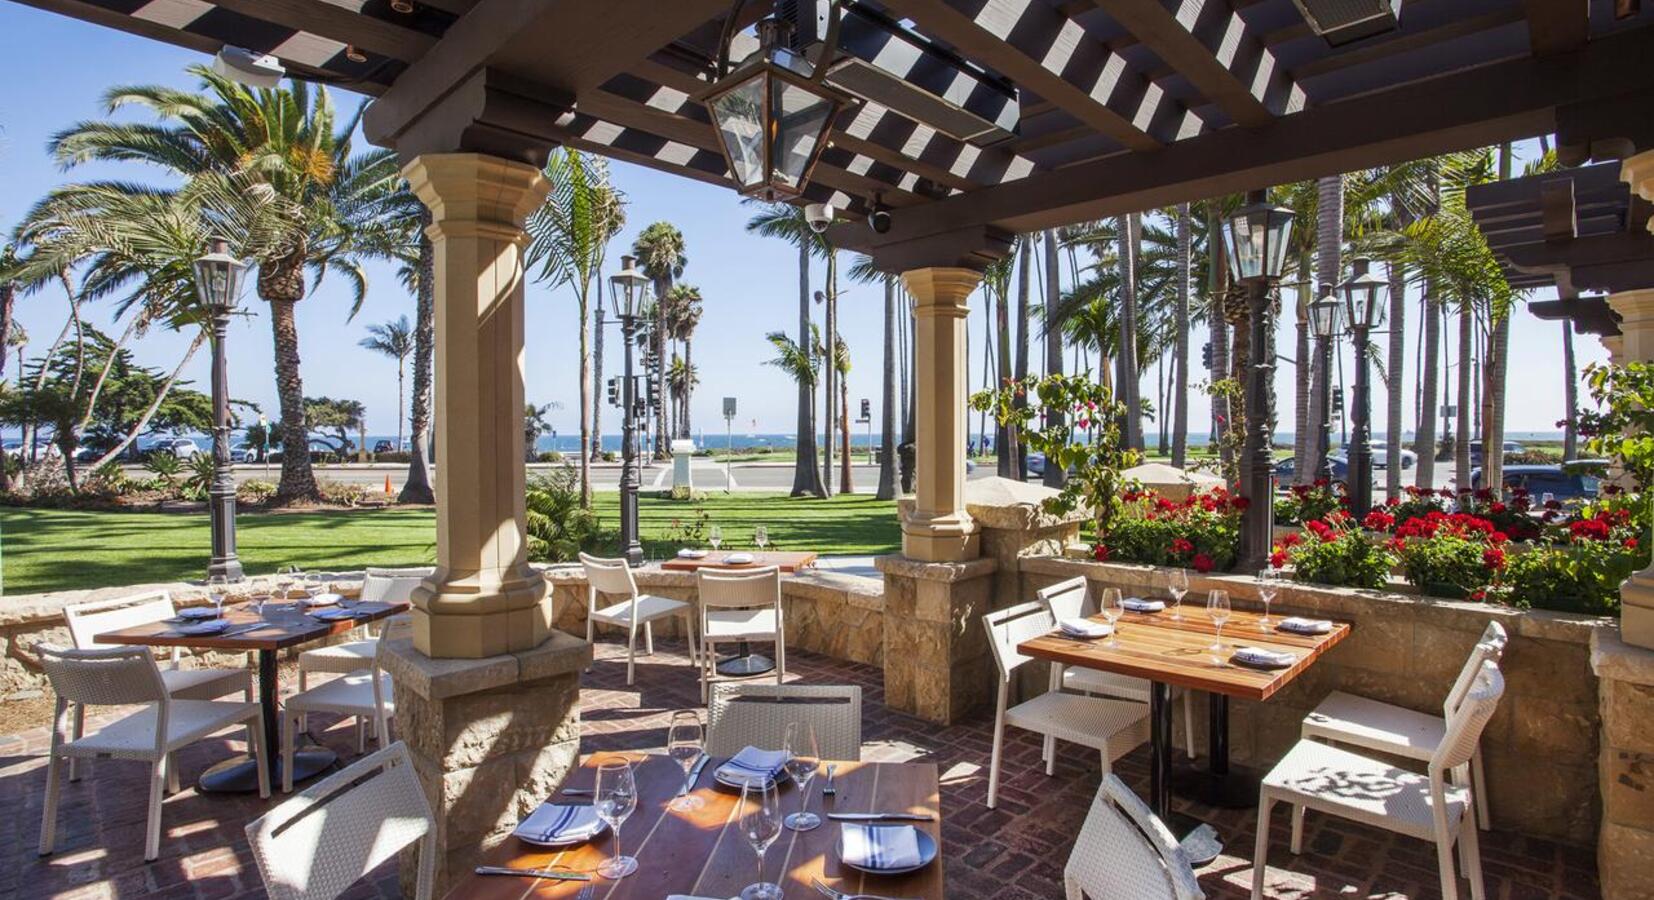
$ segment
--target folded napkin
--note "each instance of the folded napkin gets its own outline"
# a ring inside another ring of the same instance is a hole
[[[540,805],[514,829],[513,836],[535,843],[568,842],[589,839],[603,830],[604,824],[590,804],[546,803]]]
[[[1298,617],[1289,617],[1280,621],[1277,626],[1278,630],[1302,634],[1318,635],[1330,633],[1333,626],[1332,622],[1328,620],[1321,620]]]
[[[687,559],[699,559],[708,556],[707,551],[687,548],[684,548],[677,551],[677,557]]]
[[[191,636],[202,636],[219,634],[225,631],[230,624],[222,619],[210,619],[202,621],[184,624],[177,627],[176,631],[181,634]]]
[[[315,597],[304,597],[299,601],[306,606],[328,606],[336,604],[343,599],[340,594],[328,592],[318,595]]]
[[[1166,603],[1162,600],[1152,600],[1136,597],[1127,597],[1122,602],[1123,607],[1127,610],[1135,612],[1151,613],[1163,611]]]
[[[715,771],[715,775],[721,780],[737,783],[767,782],[775,779],[783,769],[788,757],[787,751],[779,750],[769,751],[747,746]]]
[[[723,557],[723,562],[729,564],[746,564],[754,561],[754,557],[749,553],[733,553]]]
[[[1290,652],[1276,651],[1254,647],[1239,647],[1231,658],[1236,662],[1246,665],[1268,668],[1285,668],[1291,666],[1297,661],[1297,657]]]
[[[841,860],[849,866],[871,869],[899,869],[916,867],[924,862],[919,846],[917,829],[913,826],[852,823],[843,823],[839,847]]]
[[[183,620],[197,620],[214,619],[218,617],[219,613],[215,608],[209,607],[193,607],[184,609],[178,611],[177,618]]]
[[[1083,618],[1068,618],[1060,621],[1059,626],[1065,634],[1073,637],[1090,639],[1105,637],[1112,633],[1113,629],[1110,625]]]
[[[354,609],[334,608],[311,613],[311,617],[321,621],[336,621],[346,619],[352,619],[368,614]]]

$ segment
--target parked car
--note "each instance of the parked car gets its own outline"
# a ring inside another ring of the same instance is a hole
[[[1475,440],[1470,443],[1470,463],[1474,467],[1483,465],[1483,441]],[[1525,448],[1521,444],[1511,441],[1507,441],[1502,444],[1504,457],[1508,459],[1509,455],[1525,452]]]
[[[1345,480],[1348,475],[1348,461],[1342,456],[1327,456],[1333,480]],[[1290,479],[1296,476],[1296,462],[1294,457],[1288,457],[1277,462],[1274,469],[1276,477],[1282,479]]]
[[[1506,489],[1525,488],[1536,505],[1547,493],[1559,501],[1580,501],[1594,499],[1598,494],[1602,477],[1606,472],[1607,462],[1598,460],[1580,460],[1562,464],[1534,464],[1512,465],[1503,467],[1503,479]],[[1483,485],[1483,470],[1475,467],[1471,474],[1471,487],[1479,490]]]
[[[383,453],[389,453],[396,452],[394,442],[390,440],[386,440],[382,439],[377,441],[374,446],[372,452],[376,454]]]
[[[1374,443],[1372,447],[1374,469],[1386,469],[1388,464],[1387,453],[1387,443]],[[1410,450],[1401,449],[1401,468],[1408,471],[1416,466],[1417,454]]]
[[[152,452],[165,453],[172,455],[182,461],[187,461],[204,451],[190,438],[169,438],[157,442],[152,448]]]
[[[258,461],[258,448],[246,443],[241,443],[230,447],[230,458],[233,463],[253,463]]]

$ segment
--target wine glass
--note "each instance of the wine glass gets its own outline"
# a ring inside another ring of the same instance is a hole
[[[215,604],[216,617],[223,618],[223,606],[228,594],[228,579],[222,575],[213,575],[208,578],[206,584],[210,600]]]
[[[1109,639],[1105,645],[1108,649],[1117,649],[1119,645],[1117,638],[1118,628],[1116,624],[1122,616],[1124,612],[1122,592],[1118,587],[1108,587],[1103,590],[1101,598],[1101,611],[1111,627]]]
[[[1174,621],[1181,621],[1181,604],[1189,588],[1189,581],[1186,570],[1178,569],[1171,573],[1169,591],[1173,598],[1173,606],[1170,618]]]
[[[313,602],[326,592],[328,586],[326,576],[322,573],[310,573],[304,576],[302,591]]]
[[[255,584],[250,591],[250,601],[257,617],[261,622],[265,621],[265,608],[271,597],[271,591],[268,587]]]
[[[1208,648],[1215,653],[1221,655],[1224,649],[1221,637],[1221,632],[1224,625],[1230,618],[1231,610],[1230,600],[1226,590],[1212,590],[1209,595],[1207,607],[1209,616],[1216,629],[1216,641]]]
[[[289,599],[291,590],[295,582],[303,578],[303,573],[300,567],[295,565],[283,565],[277,569],[274,579],[274,587],[279,600],[284,601]]]
[[[694,710],[680,710],[673,713],[670,722],[668,737],[668,755],[681,765],[685,773],[684,793],[674,800],[670,808],[679,811],[690,811],[698,809],[704,805],[704,801],[690,792],[690,773],[703,751],[704,731],[698,712]]]
[[[769,535],[766,525],[759,525],[755,527],[754,536],[754,542],[760,551],[764,550],[769,542]]]
[[[809,785],[819,767],[820,759],[818,739],[812,723],[805,721],[790,722],[786,728],[784,748],[788,757],[784,767],[797,785],[800,797],[799,812],[786,816],[785,823],[788,828],[795,831],[809,831],[821,825],[820,817],[808,811]]]
[[[712,525],[709,530],[708,541],[715,552],[720,549],[723,539],[721,527],[717,525]]]
[[[1273,624],[1269,615],[1270,606],[1277,595],[1279,588],[1278,572],[1271,568],[1258,570],[1257,581],[1260,598],[1264,606],[1264,615],[1258,624],[1261,631],[1270,631]]]
[[[617,880],[635,872],[639,866],[635,858],[621,854],[620,832],[622,824],[637,807],[637,793],[631,763],[623,758],[599,764],[596,776],[594,811],[609,826],[614,836],[614,854],[598,865],[596,872],[606,879]]]
[[[740,900],[781,900],[782,891],[778,884],[764,881],[764,862],[767,849],[778,837],[782,828],[782,815],[780,810],[777,779],[748,779],[743,783],[741,801],[744,812],[740,820],[741,832],[755,851],[757,859],[758,880],[741,891]]]

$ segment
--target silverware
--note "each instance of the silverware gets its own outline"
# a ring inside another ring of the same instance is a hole
[[[826,773],[826,779],[822,791],[824,797],[836,797],[836,788],[834,779],[836,771],[836,763],[828,763]]]
[[[833,820],[855,822],[902,821],[927,822],[934,821],[934,816],[927,814],[888,812],[847,813],[829,813],[828,818]]]
[[[817,878],[812,877],[812,884],[819,893],[834,900],[901,900],[903,899],[871,894],[854,894],[838,890],[826,884]]]
[[[592,876],[586,873],[483,865],[474,869],[475,874],[487,876],[513,876],[557,880],[590,882]]]
[[[264,627],[264,623],[256,623],[229,629],[222,633],[221,636],[227,637],[259,630]]]
[[[575,788],[566,788],[561,791],[562,794],[572,796],[591,796],[595,793],[593,789]]]
[[[699,756],[686,777],[684,782],[676,796],[681,797],[686,795],[693,787],[702,771],[711,758],[703,752]]]

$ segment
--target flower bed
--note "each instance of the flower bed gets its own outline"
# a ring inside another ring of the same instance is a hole
[[[1113,520],[1107,538],[1094,544],[1092,558],[1194,569],[1200,573],[1229,570],[1234,564],[1238,554],[1241,514],[1247,506],[1246,498],[1233,495],[1221,487],[1192,495],[1182,502],[1176,502],[1144,490],[1128,490],[1122,494],[1122,507]]]

